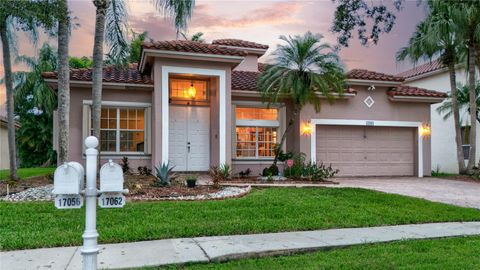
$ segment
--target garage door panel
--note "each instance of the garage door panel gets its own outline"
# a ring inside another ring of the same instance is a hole
[[[335,168],[340,170],[339,176],[369,176],[410,175],[414,175],[414,152],[415,134],[413,128],[377,127],[351,126],[317,126],[317,146],[316,144],[317,161],[332,165]]]

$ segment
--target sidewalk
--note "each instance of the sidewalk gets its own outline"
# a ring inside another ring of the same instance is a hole
[[[453,222],[451,223],[438,223],[362,228],[355,228],[292,232],[246,235],[189,238],[161,240],[138,242],[100,245],[99,268],[128,268],[192,262],[204,262],[260,256],[285,254],[369,243],[384,242],[407,239],[420,239],[472,235],[480,235],[480,222]],[[60,248],[51,248],[0,252],[0,269],[14,270],[19,269],[82,269],[80,247],[62,247]]]

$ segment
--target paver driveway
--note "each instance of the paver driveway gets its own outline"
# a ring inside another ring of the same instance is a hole
[[[335,187],[355,187],[375,190],[385,192],[421,198],[433,201],[445,203],[465,207],[480,208],[480,183],[460,181],[448,180],[430,177],[421,178],[411,177],[394,177],[390,178],[339,178],[334,181],[341,183]]]

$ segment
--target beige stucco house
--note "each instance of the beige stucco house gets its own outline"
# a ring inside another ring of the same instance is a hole
[[[141,62],[125,70],[105,67],[103,77],[103,102],[100,145],[103,159],[120,159],[124,156],[128,156],[132,167],[143,165],[151,167],[170,160],[178,171],[207,171],[209,166],[225,163],[231,164],[235,172],[249,168],[256,174],[271,164],[274,146],[285,128],[286,122],[291,110],[288,100],[268,107],[261,100],[255,83],[264,66],[257,61],[267,50],[268,46],[252,42],[230,39],[214,40],[211,44],[186,41],[162,41],[143,44]],[[430,104],[440,102],[445,98],[444,93],[403,85],[404,78],[366,70],[351,70],[348,74],[348,87],[343,97],[337,99],[332,106],[325,101],[319,114],[311,106],[305,107],[298,116],[285,144],[285,150],[305,153],[309,161],[329,163],[340,170],[340,175],[351,176],[411,175],[416,176],[430,175],[431,165],[430,137],[423,132],[430,123]],[[81,163],[85,159],[83,141],[91,132],[91,69],[71,70],[70,158]],[[54,88],[57,78],[55,73],[47,73],[43,75]]]
[[[10,158],[9,160],[8,140],[8,131],[7,122],[8,124],[7,118],[1,115],[0,116],[0,170],[9,168],[9,164]],[[16,124],[16,127],[18,127],[18,124]]]

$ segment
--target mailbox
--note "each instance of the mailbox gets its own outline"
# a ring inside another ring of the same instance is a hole
[[[84,170],[82,165],[77,162],[68,162],[60,166],[55,170],[54,177],[54,190],[51,192],[56,195],[65,194],[79,194],[84,188]]]
[[[123,176],[123,172],[121,166],[115,163],[111,160],[103,165],[100,170],[100,192],[124,192],[123,186],[124,180]]]

